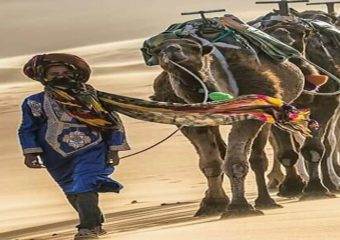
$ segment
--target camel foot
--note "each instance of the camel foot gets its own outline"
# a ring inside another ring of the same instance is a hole
[[[228,210],[222,214],[221,219],[233,218],[246,217],[263,215],[265,214],[261,211],[254,208],[249,204],[231,204],[230,206],[229,204]]]
[[[273,172],[267,175],[268,181],[268,189],[277,189],[279,185],[283,182],[284,178],[284,176],[280,171],[280,173]]]
[[[201,202],[200,207],[194,216],[196,217],[215,216],[219,215],[227,210],[227,207],[229,203],[229,199],[227,197],[225,198],[204,198]]]
[[[283,206],[279,204],[278,204],[271,198],[259,199],[259,198],[255,200],[255,208],[258,209],[272,209],[283,208]]]
[[[313,180],[308,182],[308,184],[304,190],[303,194],[300,199],[301,200],[309,200],[318,199],[331,198],[335,198],[336,196],[336,195],[332,193],[321,183],[320,179],[316,179],[318,180]]]
[[[289,178],[285,179],[283,183],[279,186],[279,191],[277,195],[281,197],[285,197],[289,198],[296,197],[301,195],[303,190],[306,185],[302,178],[299,176],[295,177],[297,178]]]
[[[323,180],[322,181],[326,188],[331,192],[336,193],[340,191],[338,189],[329,178],[323,178]]]
[[[334,193],[328,192],[310,192],[306,193],[302,193],[304,194],[300,197],[300,201],[315,200],[319,199],[323,199],[336,198],[336,195]]]

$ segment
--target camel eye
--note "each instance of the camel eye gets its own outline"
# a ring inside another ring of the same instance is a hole
[[[180,46],[172,46],[174,45],[170,46],[169,45],[168,50],[175,52],[178,52],[182,50]]]
[[[162,51],[158,48],[155,49],[151,50],[151,53],[157,55]]]

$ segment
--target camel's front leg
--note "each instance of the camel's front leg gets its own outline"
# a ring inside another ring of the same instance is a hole
[[[265,148],[270,130],[270,125],[266,124],[258,134],[256,138],[253,143],[250,158],[250,164],[252,169],[255,173],[257,187],[258,189],[258,196],[255,202],[255,207],[259,209],[281,208],[283,206],[276,204],[274,200],[270,196],[267,187],[265,179],[265,172],[268,167],[268,160],[265,152]]]
[[[225,153],[225,145],[220,135],[217,127],[184,127],[181,131],[191,142],[194,146],[199,156],[199,165],[200,169],[207,179],[208,184],[208,188],[205,193],[205,196],[200,203],[200,207],[195,216],[207,216],[218,215],[224,212],[229,204],[229,200],[223,189],[222,185],[223,181],[222,164]]]
[[[299,158],[299,155],[296,148],[294,141],[291,134],[276,127],[272,127],[272,133],[274,137],[278,147],[274,150],[274,154],[281,164],[285,167],[286,173],[285,179],[283,181],[279,186],[279,191],[278,195],[284,197],[293,197],[301,195],[304,187],[305,187],[305,182],[298,173],[295,166]]]
[[[273,156],[273,164],[271,172],[267,175],[268,181],[268,188],[271,189],[276,189],[283,181],[285,177],[281,169],[281,165],[276,153],[277,151],[278,153],[278,147],[279,147],[276,141],[274,136],[271,134],[269,137],[270,144],[272,147],[274,153]]]
[[[258,121],[254,120],[248,120],[246,121],[242,121],[234,124],[229,135],[228,140],[228,144],[226,157],[223,169],[226,175],[229,177],[231,186],[232,194],[232,199],[231,203],[228,207],[227,212],[223,214],[223,218],[242,216],[257,215],[264,214],[260,211],[255,209],[250,205],[245,197],[245,188],[244,190],[246,176],[249,170],[248,160],[251,148],[254,140],[258,134],[260,130],[264,124]]]
[[[337,113],[332,119],[327,129],[326,135],[324,139],[325,153],[321,161],[322,179],[323,184],[332,192],[338,192],[340,189],[340,176],[338,160],[335,153],[336,149],[338,143],[336,135]]]
[[[338,109],[337,116],[337,120],[335,120],[333,124],[334,129],[333,131],[333,127],[331,131],[332,137],[332,146],[334,146],[334,150],[331,157],[332,159],[332,164],[337,175],[340,176],[340,106]]]
[[[304,143],[301,152],[306,162],[306,167],[310,178],[304,191],[302,199],[316,198],[333,197],[334,195],[330,193],[328,189],[325,187],[320,178],[319,166],[321,161],[325,155],[325,147],[323,141],[326,135],[327,129],[328,128],[339,104],[339,100],[334,97],[321,97],[316,100],[311,108],[311,118],[319,122],[320,126],[318,130],[313,132],[313,137],[308,137]],[[327,160],[328,156],[325,157]]]

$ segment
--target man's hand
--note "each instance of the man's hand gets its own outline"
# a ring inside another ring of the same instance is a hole
[[[120,160],[118,153],[118,151],[113,151],[109,150],[107,154],[107,164],[108,166],[113,167],[119,164]]]
[[[38,154],[32,153],[28,153],[30,154],[24,154],[25,159],[24,160],[24,164],[29,168],[43,168],[44,166],[40,163],[38,158]]]

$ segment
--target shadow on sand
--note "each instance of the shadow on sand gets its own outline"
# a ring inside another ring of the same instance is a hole
[[[217,221],[221,218],[217,217],[197,218],[193,217],[198,208],[199,201],[193,201],[189,202],[166,203],[156,206],[139,208],[117,212],[105,214],[106,220],[105,225],[105,229],[108,233],[113,235],[115,234],[139,230],[146,230],[157,227],[166,228],[190,225],[199,224],[213,221]],[[74,226],[78,224],[76,219],[67,221],[49,224],[28,228],[11,231],[0,234],[0,240],[72,240],[76,230]],[[289,199],[281,198],[272,193],[272,197],[276,200],[277,203],[286,205],[292,203],[297,202],[298,198]],[[256,196],[255,192],[247,195],[247,197],[252,199]]]
[[[156,227],[170,227],[170,225],[179,224],[193,224],[211,221],[217,218],[197,218],[193,217],[198,206],[198,202],[176,202],[178,203],[163,204],[159,206],[146,207],[123,211],[119,212],[109,213],[105,215],[106,219],[105,228],[109,234],[121,233],[130,231],[146,229]],[[68,240],[72,239],[75,232],[74,226],[77,224],[77,220],[66,221],[34,227],[1,233],[0,238],[2,240],[25,240]]]

